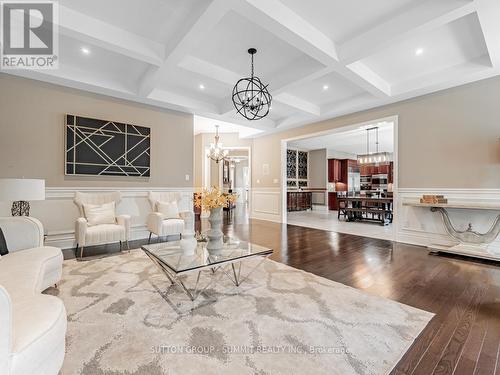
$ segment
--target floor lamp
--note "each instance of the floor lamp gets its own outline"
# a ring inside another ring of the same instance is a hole
[[[45,180],[39,179],[12,179],[9,178],[5,179],[0,179],[0,201],[8,201],[13,202],[11,210],[12,216],[29,216],[30,206],[29,201],[45,200]]]

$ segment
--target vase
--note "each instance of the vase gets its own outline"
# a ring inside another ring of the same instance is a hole
[[[197,246],[197,241],[195,237],[194,228],[194,219],[192,214],[188,214],[184,219],[184,229],[182,233],[182,237],[180,241],[180,246],[183,252],[183,255],[187,256],[191,256],[195,254]]]
[[[182,238],[180,242],[180,246],[183,252],[183,255],[188,256],[190,256],[195,255],[196,251],[197,243],[197,241],[194,236],[194,233],[184,233]]]
[[[223,244],[222,220],[222,207],[218,207],[210,210],[210,214],[208,220],[210,224],[210,230],[207,231],[208,242],[206,248],[211,253],[215,253],[222,250]]]

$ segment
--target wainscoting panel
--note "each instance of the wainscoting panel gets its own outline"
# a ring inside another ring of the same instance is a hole
[[[76,191],[87,192],[95,192],[118,191],[122,192],[122,200],[117,207],[117,214],[126,214],[131,215],[131,240],[147,238],[149,234],[146,227],[147,215],[152,211],[147,198],[149,191],[162,192],[172,191],[182,193],[182,198],[179,209],[183,211],[192,211],[192,204],[193,188],[187,188],[71,188],[48,187],[46,191],[46,201],[31,202],[31,210],[30,215],[37,218],[43,223],[46,236],[46,245],[59,247],[63,249],[76,247],[74,232],[75,222],[79,214],[77,207],[72,201]],[[10,204],[2,202],[0,206],[0,216],[10,216]]]
[[[266,220],[276,222],[281,222],[281,192],[280,188],[268,188],[264,189],[253,189],[251,193],[252,194],[252,198],[251,217],[255,219]]]
[[[404,201],[418,201],[423,194],[442,194],[447,198],[449,203],[481,203],[490,202],[494,204],[500,204],[500,189],[398,189],[398,217],[396,217],[396,240],[400,242],[426,246],[433,244],[452,245],[457,243],[446,233],[440,214],[436,212],[431,212],[429,208],[404,206]],[[489,230],[499,211],[448,209],[450,217],[455,227],[460,230],[466,230],[469,223],[472,223],[473,229],[479,232],[485,232]],[[500,239],[496,239],[489,247],[500,254]]]

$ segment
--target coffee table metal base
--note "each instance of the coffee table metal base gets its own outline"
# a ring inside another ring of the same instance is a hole
[[[196,281],[193,288],[188,288],[181,278],[190,272],[185,272],[181,274],[177,274],[165,266],[154,257],[149,254],[149,252],[145,252],[152,261],[168,278],[172,285],[178,284],[192,301],[194,301],[208,288],[216,283],[225,275],[238,287],[259,267],[270,254],[262,256],[262,258],[243,278],[241,274],[242,266],[242,260],[222,264],[204,268],[200,270],[195,270],[189,273],[197,273]],[[212,274],[209,282],[205,286],[200,286],[200,281],[202,270],[210,270]],[[231,266],[232,274],[223,268],[229,265]],[[236,267],[234,263],[238,263]]]

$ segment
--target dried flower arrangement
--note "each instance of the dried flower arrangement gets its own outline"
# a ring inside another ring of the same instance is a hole
[[[214,187],[211,190],[204,189],[202,193],[195,193],[194,203],[195,207],[200,207],[205,210],[210,210],[215,208],[226,207],[235,202],[237,198],[237,194],[228,194],[222,193],[218,188]]]

